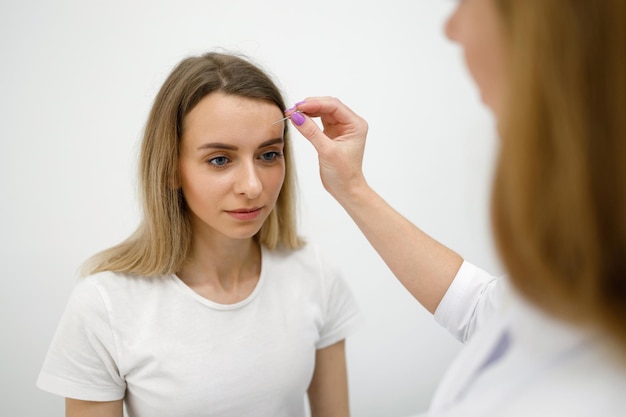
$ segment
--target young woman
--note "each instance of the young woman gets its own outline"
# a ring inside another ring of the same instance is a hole
[[[301,113],[288,112],[294,124],[318,151],[322,181],[329,192],[341,203],[405,287],[457,338],[468,345],[451,367],[432,402],[429,416],[619,416],[626,410],[626,142],[626,24],[626,3],[621,0],[586,1],[506,0],[460,0],[445,29],[448,36],[462,47],[468,68],[485,102],[497,119],[501,140],[492,198],[492,215],[497,247],[508,273],[505,278],[493,278],[433,239],[402,217],[369,187],[360,168],[368,124],[335,98],[311,98],[295,106]],[[323,132],[308,117],[322,117]]]
[[[283,118],[284,102],[273,81],[261,70],[240,56],[212,53],[183,60],[168,77],[157,96],[147,123],[141,149],[140,174],[144,220],[134,234],[122,243],[93,257],[86,265],[87,277],[76,284],[38,379],[38,387],[66,397],[66,416],[122,417],[124,405],[129,417],[216,416],[305,416],[305,392],[314,416],[349,416],[344,340],[359,320],[355,303],[342,278],[322,260],[315,246],[305,245],[296,232],[293,167],[287,122],[273,123]]]

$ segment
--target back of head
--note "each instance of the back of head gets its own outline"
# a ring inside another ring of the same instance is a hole
[[[514,284],[524,296],[546,311],[571,321],[599,326],[626,345],[626,161],[626,116],[626,60],[626,2],[619,0],[590,1],[586,0],[553,1],[539,0],[495,0],[500,8],[510,41],[511,91],[506,113],[500,127],[502,141],[493,192],[493,223],[498,249]]]
[[[141,197],[144,218],[142,223],[134,234],[124,242],[95,256],[87,262],[86,272],[113,271],[149,276],[176,272],[185,261],[191,244],[191,230],[188,210],[182,193],[178,185],[180,145],[183,134],[184,117],[207,95],[216,92],[273,103],[281,110],[285,111],[285,105],[279,89],[266,73],[248,60],[235,55],[211,52],[203,55],[183,59],[170,73],[157,95],[147,121],[140,153],[139,170]],[[287,127],[285,122],[284,141],[285,179],[275,207],[257,235],[259,241],[271,249],[280,244],[291,249],[300,246],[301,242],[296,232],[295,209],[295,176]]]

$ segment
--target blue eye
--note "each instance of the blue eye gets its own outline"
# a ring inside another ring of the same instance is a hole
[[[262,154],[261,157],[262,160],[268,162],[272,161],[283,156],[282,153],[275,151],[270,151]]]
[[[229,161],[229,159],[227,157],[223,156],[220,156],[212,158],[207,162],[211,165],[213,165],[217,167],[221,167],[226,165]]]

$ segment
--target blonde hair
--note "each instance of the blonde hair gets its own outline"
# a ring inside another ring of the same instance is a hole
[[[526,298],[547,312],[572,322],[601,327],[626,347],[626,116],[626,69],[624,52],[626,48],[626,3],[622,0],[589,1],[497,0],[510,41],[511,92],[500,128],[502,140],[495,178],[492,200],[493,223],[497,247],[514,285]]]
[[[184,118],[202,98],[217,91],[227,94],[274,103],[284,112],[286,106],[277,87],[267,74],[244,58],[234,55],[211,52],[201,56],[186,58],[174,68],[157,94],[146,124],[140,153],[139,174],[143,219],[136,231],[125,241],[90,258],[83,267],[83,275],[104,271],[119,272],[147,276],[155,276],[177,272],[186,260],[190,249],[192,232],[190,227],[189,214],[182,192],[177,186],[180,145]],[[261,244],[270,249],[280,246],[290,249],[300,248],[304,243],[296,231],[295,197],[296,182],[287,123],[284,123],[284,147],[285,177],[276,205],[255,237]]]

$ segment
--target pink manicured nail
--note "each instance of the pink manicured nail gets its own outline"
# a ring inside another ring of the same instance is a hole
[[[306,118],[299,112],[293,112],[295,113],[291,114],[291,119],[297,126],[301,126],[305,122]]]

